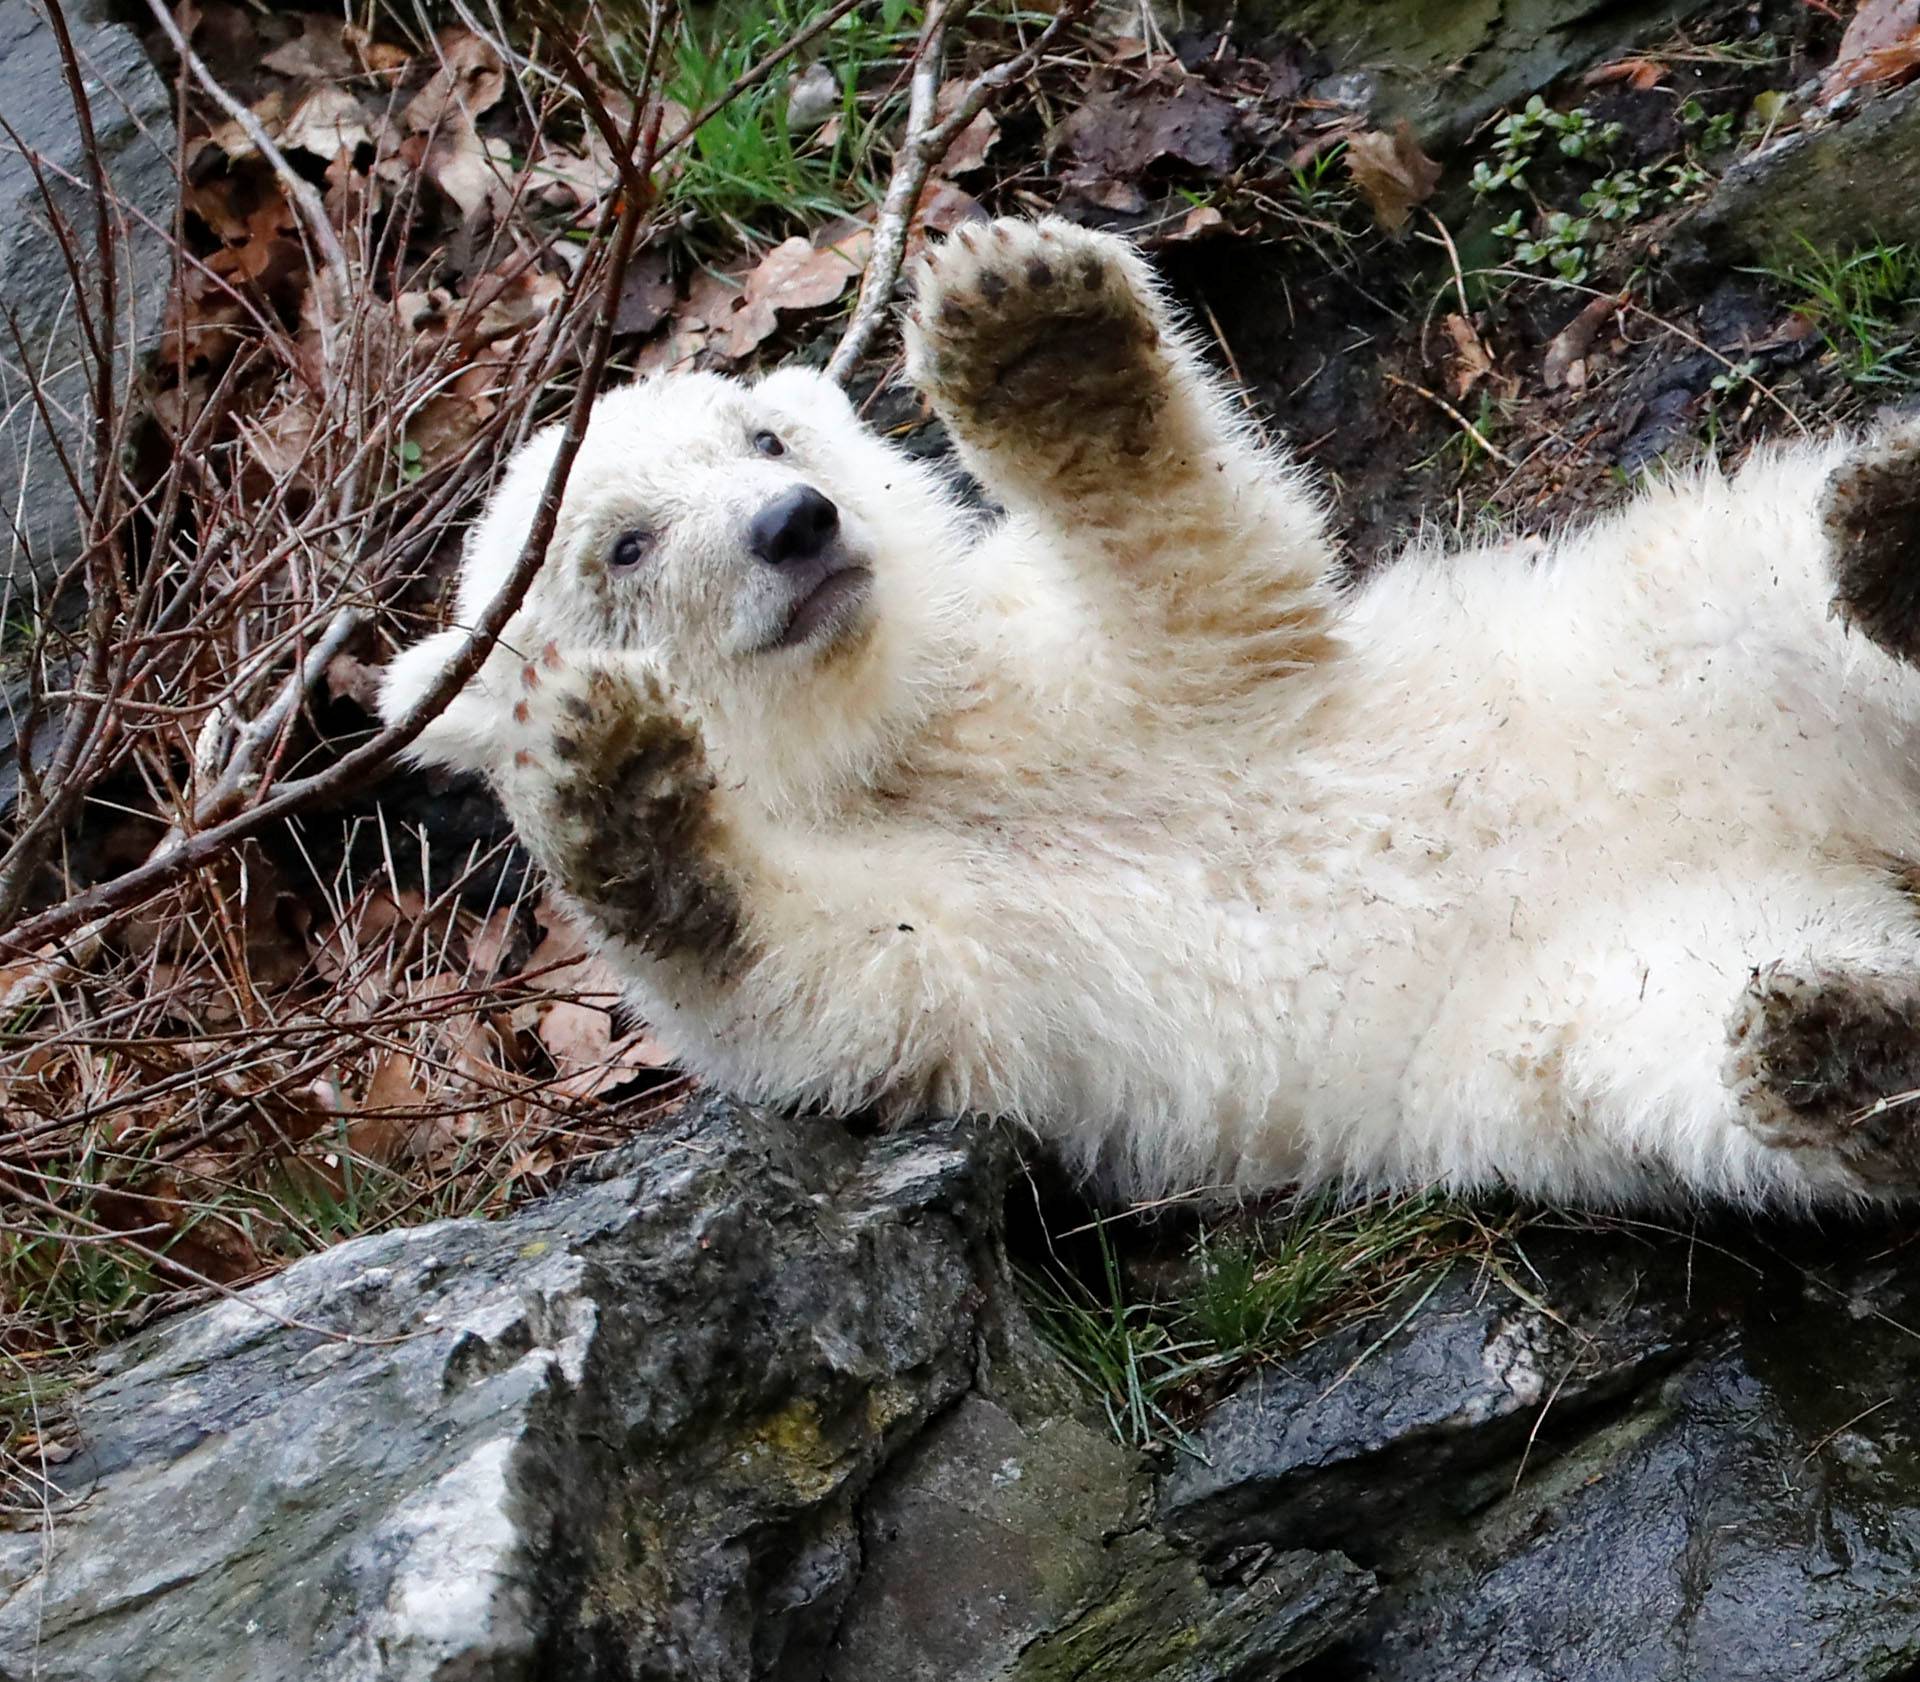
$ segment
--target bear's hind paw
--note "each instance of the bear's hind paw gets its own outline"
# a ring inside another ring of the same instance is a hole
[[[1728,1081],[1741,1105],[1741,1121],[1758,1139],[1775,1148],[1813,1154],[1841,1164],[1864,1190],[1920,1188],[1920,983],[1819,968],[1800,974],[1777,964],[1754,974],[1729,1024]]]

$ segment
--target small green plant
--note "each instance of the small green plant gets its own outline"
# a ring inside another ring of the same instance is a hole
[[[1724,369],[1713,376],[1710,382],[1710,391],[1718,397],[1730,397],[1738,394],[1753,382],[1760,366],[1755,359],[1747,359]]]
[[[1542,97],[1534,94],[1522,109],[1505,114],[1494,126],[1493,159],[1477,161],[1468,184],[1481,197],[1500,190],[1526,191],[1526,170],[1534,161],[1538,148],[1549,134],[1554,135],[1561,155],[1581,160],[1605,151],[1619,139],[1623,131],[1619,122],[1600,123],[1584,106],[1563,112],[1548,107]]]
[[[1623,134],[1623,127],[1617,120],[1601,124],[1583,106],[1566,112],[1547,110],[1543,119],[1547,128],[1556,134],[1559,151],[1568,158],[1584,158],[1610,148]]]
[[[1580,205],[1605,222],[1626,224],[1639,219],[1647,208],[1648,193],[1643,171],[1624,169],[1596,180],[1592,188],[1580,196]]]
[[[1593,225],[1588,217],[1575,217],[1565,212],[1548,212],[1537,234],[1515,238],[1512,247],[1513,261],[1524,266],[1547,269],[1562,280],[1577,283],[1585,280],[1589,272],[1589,252],[1587,243]]]
[[[721,227],[750,245],[773,240],[799,221],[838,214],[872,201],[880,191],[881,161],[877,151],[900,102],[899,96],[864,102],[859,94],[864,76],[903,58],[912,45],[922,11],[916,0],[882,0],[839,19],[821,36],[815,59],[840,90],[839,110],[818,127],[795,132],[789,121],[790,80],[777,76],[733,99],[701,126],[668,187],[668,198],[684,213]],[[815,20],[826,7],[826,0],[755,0],[746,7],[710,13],[690,9],[682,12],[664,82],[667,95],[690,112],[711,103],[760,58]]]
[[[1815,323],[1848,380],[1858,385],[1883,385],[1909,382],[1916,376],[1906,364],[1913,348],[1912,316],[1920,307],[1920,254],[1904,245],[1877,244],[1846,254],[1823,251],[1802,239],[1808,258],[1802,263],[1761,270],[1799,297],[1795,311]]]
[[[1106,1221],[1096,1228],[1103,1277],[1097,1289],[1061,1270],[1026,1274],[1027,1295],[1041,1336],[1061,1359],[1103,1402],[1111,1430],[1121,1443],[1140,1448],[1183,1439],[1184,1434],[1166,1402],[1203,1373],[1226,1362],[1201,1339],[1182,1337],[1155,1304],[1130,1300]]]
[[[1336,168],[1347,149],[1343,141],[1290,170],[1291,188],[1296,207],[1304,217],[1332,223],[1351,200],[1351,191],[1342,172]]]
[[[1694,133],[1693,142],[1700,150],[1710,153],[1723,150],[1732,145],[1735,137],[1736,113],[1731,110],[1709,115],[1698,97],[1690,96],[1681,103],[1678,114],[1683,125]]]
[[[1117,1439],[1141,1447],[1184,1441],[1182,1419],[1190,1415],[1197,1395],[1250,1366],[1279,1358],[1319,1333],[1368,1317],[1419,1277],[1431,1278],[1468,1240],[1468,1229],[1442,1197],[1426,1194],[1343,1205],[1331,1196],[1303,1197],[1284,1215],[1243,1229],[1237,1222],[1196,1239],[1190,1287],[1170,1301],[1141,1300],[1130,1293],[1107,1221],[1096,1228],[1099,1279],[1093,1284],[1057,1268],[1023,1274],[1026,1295],[1043,1339],[1101,1400]]]

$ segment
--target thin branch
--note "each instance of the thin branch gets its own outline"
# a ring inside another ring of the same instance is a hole
[[[321,252],[334,294],[316,298],[321,314],[323,339],[331,346],[331,328],[336,310],[347,308],[353,295],[349,260],[318,190],[295,170],[251,110],[222,85],[190,45],[163,0],[148,0],[149,10],[179,56],[203,90],[240,129],[271,166],[288,196],[300,212],[303,222]]]
[[[978,117],[997,92],[1031,71],[1054,42],[1092,10],[1093,0],[1066,0],[1039,35],[1021,52],[982,73],[967,85],[944,118],[934,121],[946,29],[966,13],[967,0],[936,0],[928,12],[917,50],[905,132],[875,225],[870,255],[853,312],[825,372],[843,385],[879,330],[899,279],[914,215],[930,174],[957,137]]]

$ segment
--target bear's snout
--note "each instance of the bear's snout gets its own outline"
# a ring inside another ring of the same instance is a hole
[[[747,545],[754,556],[765,563],[776,566],[818,558],[839,533],[839,511],[831,500],[809,484],[790,488],[761,509],[750,522]]]

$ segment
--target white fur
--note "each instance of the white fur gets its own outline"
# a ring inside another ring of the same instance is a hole
[[[1011,514],[975,527],[931,474],[868,434],[825,380],[789,371],[752,388],[704,376],[658,381],[601,400],[546,570],[514,628],[512,664],[545,640],[629,656],[664,674],[700,726],[717,772],[754,955],[721,978],[609,941],[642,1013],[701,1077],[749,1096],[836,1110],[869,1103],[1005,1113],[1132,1184],[1447,1183],[1608,1202],[1687,1191],[1757,1202],[1856,1196],[1854,1177],[1829,1156],[1770,1147],[1746,1127],[1726,1075],[1729,1022],[1755,969],[1779,963],[1920,976],[1920,921],[1886,861],[1920,859],[1920,674],[1839,625],[1816,503],[1842,442],[1766,453],[1735,476],[1686,475],[1543,547],[1421,548],[1344,596],[1333,588],[1318,506],[1294,469],[1257,449],[1170,329],[1168,445],[1128,482],[1056,500],[1023,477],[1022,440],[958,414],[962,452]],[[804,478],[832,496],[877,570],[875,613],[852,652],[742,655],[726,642],[754,573],[738,531],[767,496]],[[554,443],[530,443],[471,539],[458,607],[476,617],[521,546]],[[571,581],[579,560],[628,519],[670,529],[642,606],[610,628]],[[424,755],[499,774],[509,691],[498,660],[423,740]],[[395,664],[385,709],[402,712],[449,646],[431,643]],[[1076,234],[1158,310],[1138,259]],[[942,404],[937,345],[921,330],[914,365]],[[768,461],[746,442],[759,426],[779,431],[790,453]]]

